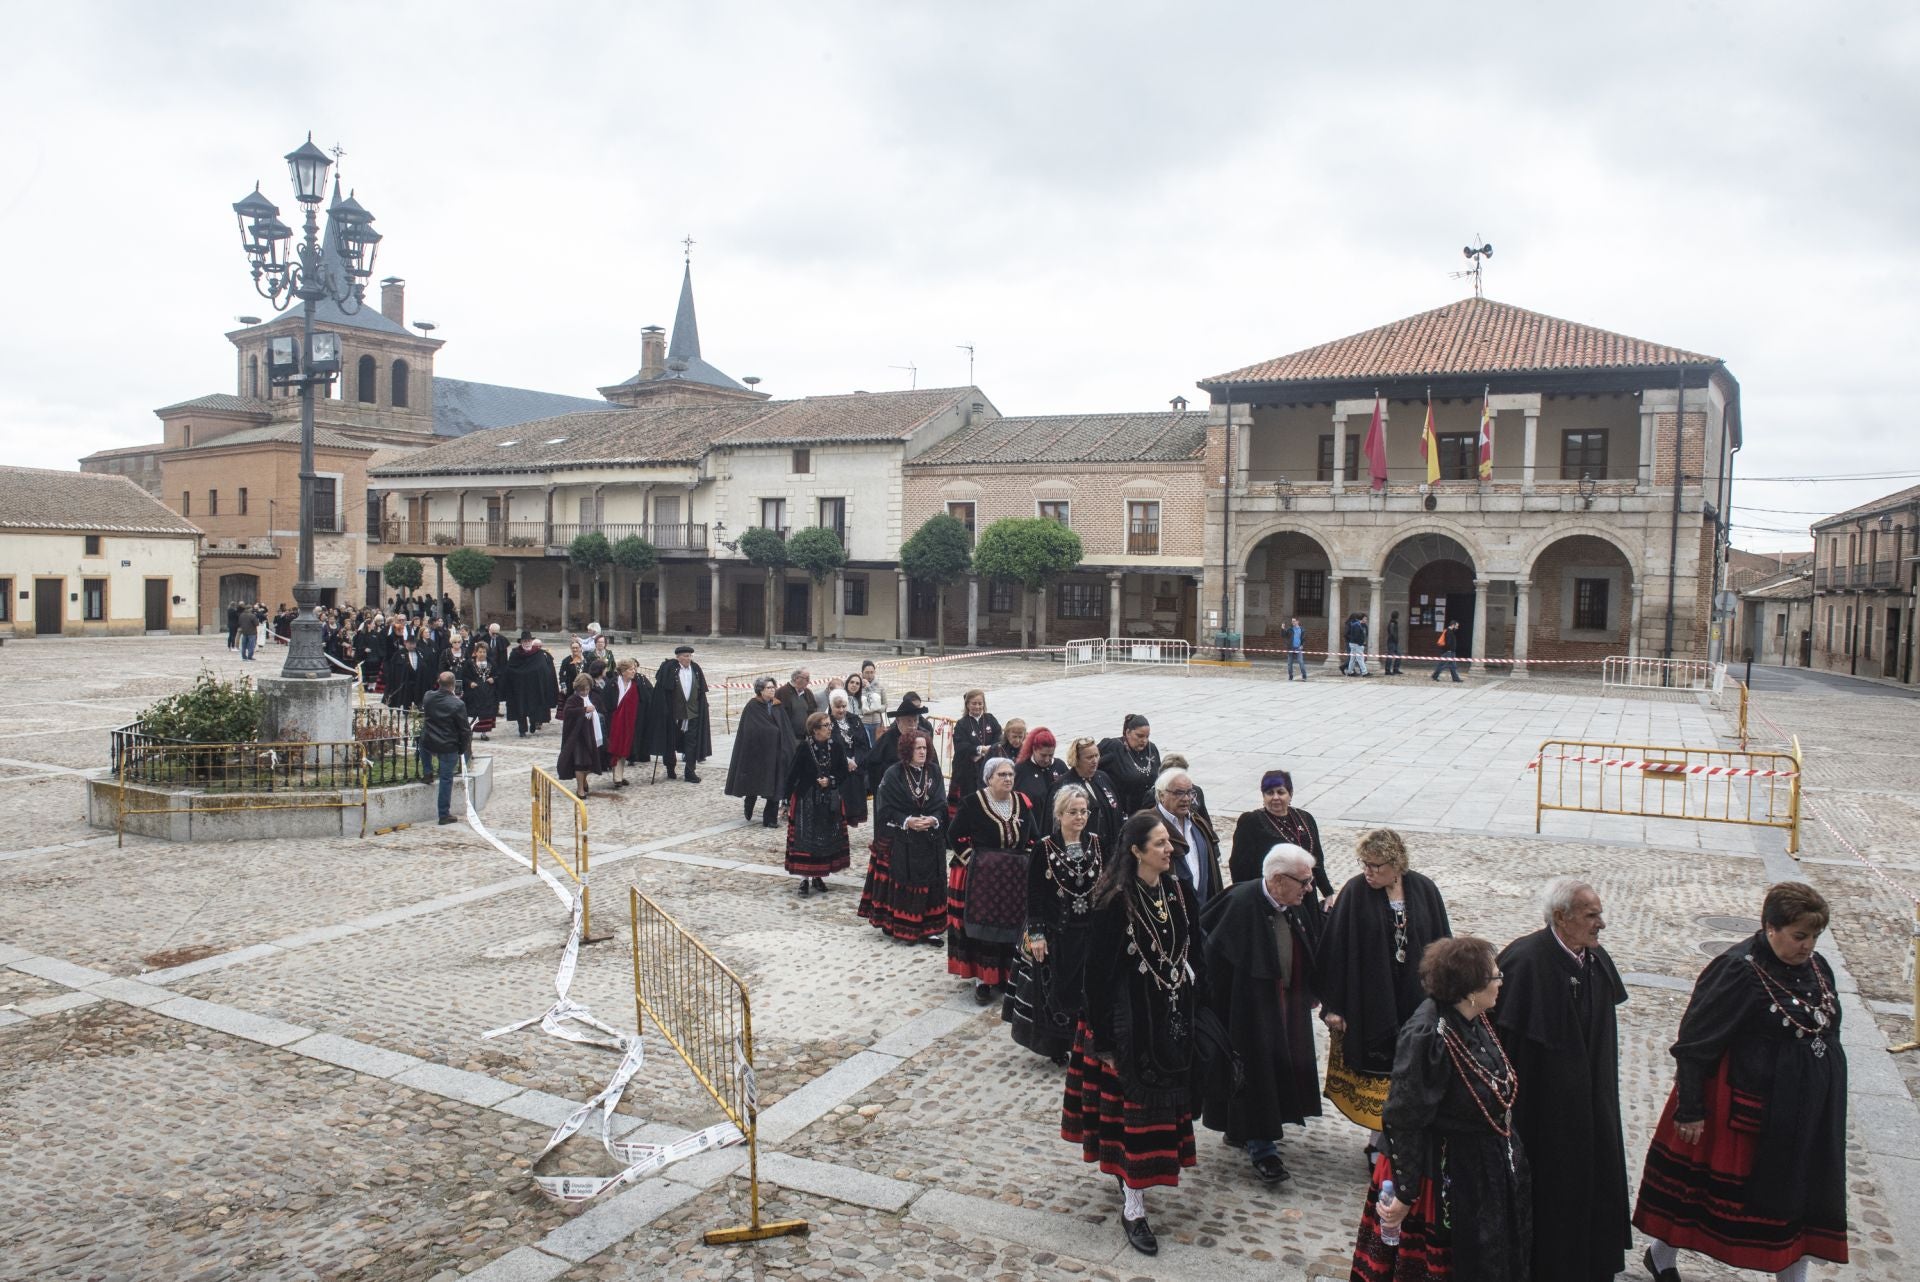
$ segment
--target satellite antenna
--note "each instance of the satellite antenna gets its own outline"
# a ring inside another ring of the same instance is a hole
[[[972,385],[974,381],[974,367],[975,345],[971,343],[955,344],[957,349],[964,350],[968,353],[969,361],[968,384]]]
[[[763,379],[759,376],[747,375],[742,377],[742,382],[750,388],[757,388],[757,386]]]
[[[910,372],[910,389],[917,390],[917,366],[911,362],[903,365],[890,365],[889,368],[899,370],[906,370]]]
[[[1457,279],[1472,277],[1475,299],[1482,298],[1482,273],[1484,260],[1492,256],[1493,247],[1476,233],[1476,240],[1480,242],[1477,247],[1472,245],[1463,247],[1463,256],[1471,262],[1472,266],[1468,269],[1450,274],[1450,278]]]
[[[261,324],[261,318],[256,316],[246,315],[234,316],[235,321],[244,326],[251,326]]]
[[[411,324],[423,334],[423,336],[438,328],[437,323],[426,321],[416,321]]]

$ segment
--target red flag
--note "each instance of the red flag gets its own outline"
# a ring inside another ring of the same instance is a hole
[[[1364,451],[1368,459],[1372,490],[1383,491],[1387,481],[1387,462],[1382,401],[1377,396],[1369,429],[1364,444]]]
[[[1490,407],[1490,398],[1487,393],[1483,391],[1483,410],[1481,418],[1479,438],[1478,473],[1481,480],[1490,479],[1492,474],[1495,424],[1494,414]]]

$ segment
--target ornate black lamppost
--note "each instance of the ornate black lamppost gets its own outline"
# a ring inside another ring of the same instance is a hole
[[[288,256],[294,231],[278,218],[279,210],[256,189],[234,206],[256,290],[282,312],[298,300],[303,304],[302,337],[298,344],[289,336],[269,342],[268,363],[272,385],[299,388],[301,416],[300,500],[297,580],[293,590],[298,610],[281,676],[291,678],[323,678],[330,675],[316,611],[320,591],[314,580],[314,388],[330,384],[341,368],[339,335],[313,330],[316,304],[330,298],[349,316],[361,309],[381,235],[372,229],[373,216],[349,196],[341,200],[336,185],[334,202],[328,211],[333,244],[322,244],[318,216],[332,160],[309,138],[285,157],[304,216],[303,234]]]

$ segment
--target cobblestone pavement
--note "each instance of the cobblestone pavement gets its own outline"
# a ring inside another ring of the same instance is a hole
[[[468,827],[411,829],[363,840],[181,846],[99,833],[85,825],[83,775],[104,759],[105,733],[207,665],[238,672],[219,639],[28,643],[0,650],[0,676],[23,702],[0,734],[0,960],[0,1179],[14,1196],[0,1234],[0,1278],[738,1278],[1339,1278],[1364,1188],[1359,1131],[1333,1115],[1287,1137],[1292,1182],[1272,1191],[1204,1129],[1197,1169],[1148,1201],[1165,1250],[1145,1269],[1120,1238],[1115,1191],[1057,1136],[1062,1071],[1016,1047],[931,948],[894,945],[854,917],[866,841],[828,895],[800,901],[781,867],[783,833],[741,823],[737,803],[719,796],[728,739],[701,785],[649,780],[589,800],[596,932],[614,937],[584,949],[572,995],[616,1027],[634,1027],[625,891],[633,883],[660,902],[742,976],[753,993],[766,1215],[806,1217],[811,1234],[709,1248],[700,1233],[750,1218],[742,1151],[705,1153],[578,1209],[546,1202],[527,1178],[552,1126],[603,1085],[616,1057],[528,1030],[482,1041],[484,1031],[546,1010],[566,923],[555,896]],[[1368,825],[1394,823],[1446,895],[1457,928],[1502,942],[1533,927],[1538,885],[1561,871],[1589,876],[1607,900],[1610,947],[1632,984],[1622,1015],[1624,1102],[1633,1172],[1670,1077],[1665,1049],[1699,965],[1757,915],[1760,890],[1782,875],[1804,876],[1829,894],[1851,1015],[1853,1267],[1814,1278],[1903,1279],[1915,1236],[1917,1056],[1887,1057],[1883,1045],[1910,1038],[1912,888],[1920,888],[1920,705],[1808,683],[1754,694],[1755,747],[1798,734],[1807,756],[1809,816],[1797,865],[1774,830],[1555,814],[1536,838],[1525,762],[1544,737],[1725,745],[1730,717],[1690,701],[1602,700],[1582,678],[1476,679],[1458,689],[1410,679],[1283,684],[1278,669],[1074,675],[1046,662],[971,658],[888,674],[889,694],[916,688],[944,712],[978,684],[1001,716],[1103,736],[1131,709],[1149,711],[1164,749],[1186,751],[1224,829],[1269,763],[1291,766],[1325,837],[1336,882],[1357,871],[1352,842]],[[617,1130],[664,1142],[719,1116],[654,1028],[629,1091]],[[498,782],[483,822],[514,851],[527,849],[529,768],[550,763],[558,735],[520,741],[510,728],[487,744]],[[709,674],[850,671],[860,655],[781,655],[725,644],[701,650]],[[616,1165],[584,1136],[540,1164],[542,1173],[611,1174]],[[1688,1278],[1735,1276],[1690,1256]]]

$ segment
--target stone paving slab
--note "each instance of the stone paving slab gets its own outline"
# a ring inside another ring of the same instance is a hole
[[[304,1056],[383,1078],[393,1077],[424,1063],[416,1058],[331,1034],[321,1033],[288,1044],[287,1049]]]
[[[54,957],[40,956],[28,956],[6,963],[11,969],[51,981],[69,988],[81,989],[110,980],[114,977],[104,972],[71,963]]]
[[[883,1211],[899,1211],[926,1192],[923,1186],[780,1153],[762,1154],[759,1164],[760,1179],[797,1191],[814,1194],[841,1202]]]
[[[283,1046],[309,1036],[313,1030],[227,1006],[190,997],[178,997],[170,1001],[157,1004],[151,1008],[155,1013],[272,1046]]]
[[[490,1077],[437,1064],[423,1063],[395,1075],[394,1080],[399,1083],[482,1107],[492,1106],[518,1092],[518,1088]]]
[[[88,992],[68,992],[57,995],[18,1004],[16,1008],[23,1016],[34,1017],[55,1013],[92,1004],[103,999]]]
[[[697,1196],[698,1189],[655,1177],[642,1182],[592,1207],[541,1240],[538,1245],[541,1251],[576,1262],[590,1258],[647,1226],[660,1216]]]

